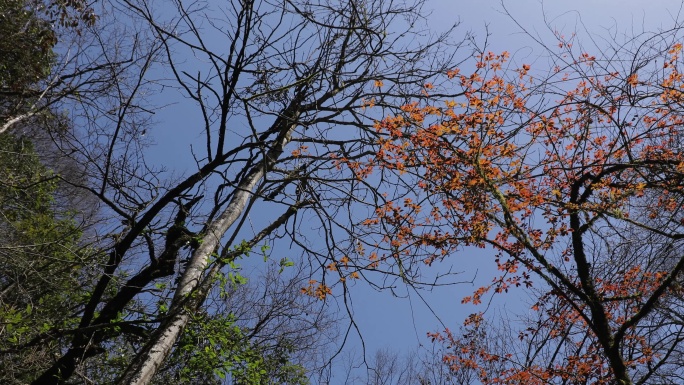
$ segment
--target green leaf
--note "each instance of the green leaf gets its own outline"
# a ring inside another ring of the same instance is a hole
[[[279,273],[281,273],[285,270],[283,269],[294,266],[294,262],[285,257],[281,259],[279,265],[280,266]]]

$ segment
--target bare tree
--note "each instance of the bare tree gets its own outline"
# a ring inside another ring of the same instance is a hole
[[[477,383],[472,381],[475,377],[466,372],[462,373],[452,372],[449,367],[441,358],[442,351],[438,351],[434,346],[431,350],[421,346],[416,349],[402,353],[387,348],[378,350],[367,358],[350,352],[349,359],[334,364],[314,378],[315,383],[324,384],[345,384],[388,385],[467,385]]]
[[[323,300],[336,282],[347,295],[346,281],[362,277],[364,271],[376,270],[373,260],[359,249],[358,237],[363,235],[349,209],[352,204],[373,208],[382,197],[356,173],[339,168],[336,159],[359,160],[375,142],[374,118],[410,99],[423,97],[425,84],[434,83],[435,76],[455,67],[455,51],[463,41],[453,44],[452,28],[437,36],[420,29],[423,2],[342,0],[336,1],[244,0],[221,4],[176,1],[158,6],[146,1],[122,1],[102,10],[126,22],[93,31],[87,37],[98,43],[73,60],[86,62],[92,54],[104,55],[115,81],[103,85],[107,95],[74,106],[74,130],[54,135],[58,148],[81,165],[82,179],[63,178],[63,182],[91,193],[101,204],[101,218],[93,247],[107,252],[107,260],[82,309],[78,326],[59,336],[68,336],[68,346],[49,369],[36,378],[34,384],[60,384],[81,373],[87,359],[104,352],[115,339],[124,335],[136,354],[118,383],[149,383],[160,369],[194,315],[204,312],[218,276],[239,257],[264,244],[287,248],[287,243],[275,241],[284,237],[301,250],[311,270],[323,272],[303,290]],[[195,165],[186,174],[171,176],[145,158],[146,133],[156,130],[150,115],[156,107],[146,104],[155,93],[183,94],[182,103],[191,103],[198,109],[190,131],[203,137],[201,143],[188,143],[187,161]],[[386,272],[392,277],[410,282],[411,278],[400,262]],[[156,293],[155,284],[169,282],[163,295]],[[57,334],[46,333],[42,341]]]

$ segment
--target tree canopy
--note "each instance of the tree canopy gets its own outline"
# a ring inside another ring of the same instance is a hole
[[[454,371],[472,371],[480,384],[540,383],[590,383],[595,384],[678,383],[681,379],[681,272],[684,267],[681,242],[683,231],[681,214],[684,159],[681,140],[682,110],[681,42],[666,37],[678,36],[679,30],[652,36],[641,36],[627,44],[595,54],[573,47],[573,41],[558,37],[560,50],[552,53],[552,67],[537,71],[529,64],[510,63],[508,53],[483,52],[477,55],[476,71],[470,74],[454,69],[447,74],[460,96],[406,104],[402,113],[376,123],[378,150],[364,162],[343,162],[352,169],[369,176],[380,171],[397,176],[386,180],[393,192],[364,224],[388,241],[378,259],[421,259],[427,266],[473,247],[489,249],[500,275],[462,301],[479,305],[486,297],[517,287],[528,287],[533,303],[520,328],[498,328],[480,312],[467,317],[462,332],[433,333],[431,338],[450,346],[444,358]]]

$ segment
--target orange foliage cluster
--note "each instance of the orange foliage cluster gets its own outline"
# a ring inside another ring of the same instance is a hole
[[[316,280],[310,280],[308,286],[301,289],[301,293],[323,300],[328,296],[326,295],[332,294],[332,291],[330,287],[322,283],[320,283]]]

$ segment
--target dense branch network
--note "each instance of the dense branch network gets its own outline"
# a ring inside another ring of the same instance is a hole
[[[324,299],[333,285],[346,286],[345,280],[359,279],[368,266],[365,260],[351,260],[363,234],[349,208],[354,205],[366,210],[382,199],[374,185],[360,181],[355,174],[338,166],[338,156],[360,160],[372,151],[377,134],[372,128],[374,119],[413,98],[423,97],[422,85],[455,66],[456,51],[463,42],[453,43],[452,28],[424,39],[415,27],[421,23],[422,2],[249,0],[221,4],[175,1],[161,7],[146,1],[107,2],[94,11],[102,17],[73,35],[75,50],[58,57],[55,73],[31,93],[30,103],[3,118],[0,134],[54,113],[52,126],[46,128],[55,152],[73,161],[78,175],[59,174],[60,183],[97,201],[96,221],[85,230],[89,250],[98,257],[87,268],[89,276],[81,304],[72,310],[67,327],[53,327],[8,348],[8,352],[44,345],[54,347],[54,361],[44,363],[24,381],[36,384],[62,384],[75,379],[148,383],[168,372],[182,374],[177,358],[187,353],[183,331],[198,334],[200,318],[209,324],[234,325],[232,317],[209,310],[233,280],[240,282],[236,261],[261,246],[293,247],[314,276],[297,290]],[[156,125],[156,95],[160,95],[159,104],[178,103],[196,108],[186,128],[165,122],[186,143],[185,172],[163,168],[149,155],[151,137],[169,135]],[[238,376],[238,369],[223,358],[223,366],[203,370]],[[257,336],[261,321],[251,325],[254,333],[224,335],[222,341]],[[386,273],[405,279],[402,269],[390,268]],[[244,356],[260,362],[256,346]],[[55,113],[65,105],[72,111],[68,116]],[[294,263],[282,258],[281,269]],[[103,365],[94,362],[105,356]]]

